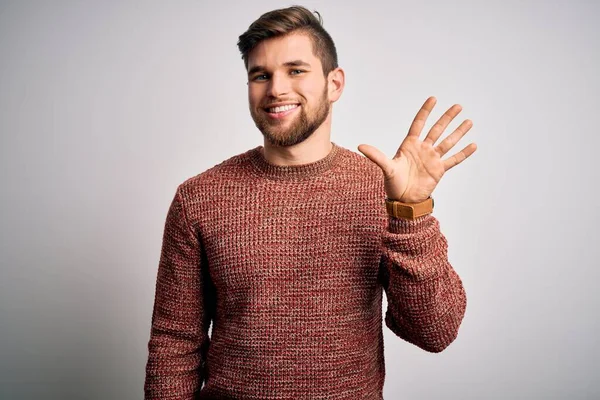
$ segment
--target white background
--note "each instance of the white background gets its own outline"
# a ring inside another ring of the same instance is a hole
[[[248,113],[245,70],[235,43],[251,22],[265,12],[291,3],[258,0],[249,2],[0,1],[0,154],[2,199],[0,213],[0,399],[142,399],[155,280],[166,213],[178,183],[263,142]],[[467,312],[457,340],[441,354],[429,354],[399,339],[384,327],[387,374],[385,399],[590,399],[599,397],[599,283],[598,141],[600,5],[596,2],[474,2],[370,1],[307,1],[302,5],[318,10],[335,41],[347,79],[346,91],[334,108],[332,141],[355,152],[359,143],[371,143],[393,156],[420,105],[432,94],[439,99],[427,128],[451,105],[458,102],[464,109],[450,129],[469,117],[475,125],[450,154],[475,141],[478,151],[462,164],[449,171],[435,191],[435,213],[448,240],[450,261],[464,281],[468,298]]]

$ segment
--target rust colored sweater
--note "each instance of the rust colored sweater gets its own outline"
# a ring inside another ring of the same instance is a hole
[[[446,240],[435,217],[430,215],[411,221],[388,217],[384,205],[385,195],[381,170],[365,157],[334,144],[331,152],[320,161],[299,166],[274,166],[262,156],[262,145],[233,157],[179,185],[167,215],[156,285],[145,385],[145,399],[331,399],[381,399],[385,373],[382,325],[382,293],[385,289],[388,302],[384,323],[399,337],[429,352],[440,352],[455,339],[465,311],[466,296],[460,279],[448,261]],[[212,320],[212,335],[207,335]]]

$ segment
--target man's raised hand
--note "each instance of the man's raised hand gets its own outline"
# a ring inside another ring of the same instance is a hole
[[[477,148],[476,143],[471,143],[458,152],[442,161],[442,158],[472,127],[472,121],[467,119],[456,129],[436,146],[435,144],[449,124],[461,111],[462,107],[456,104],[449,108],[432,127],[423,141],[419,141],[419,137],[429,115],[436,103],[436,97],[429,97],[425,102],[417,114],[411,125],[407,135],[392,159],[388,159],[381,151],[370,145],[362,144],[358,146],[358,150],[382,169],[384,176],[385,190],[388,198],[407,203],[417,203],[426,200],[432,193],[446,171],[459,164],[475,152]]]

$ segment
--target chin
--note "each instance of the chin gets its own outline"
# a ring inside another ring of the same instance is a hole
[[[313,134],[298,136],[281,136],[266,134],[263,132],[264,137],[272,146],[285,148],[294,146],[299,144],[303,142],[309,138]]]

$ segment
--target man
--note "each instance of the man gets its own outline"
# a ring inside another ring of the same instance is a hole
[[[447,260],[447,243],[432,212],[431,193],[445,172],[475,152],[474,143],[446,160],[441,159],[472,126],[468,120],[439,144],[434,145],[451,120],[461,111],[458,104],[449,109],[421,142],[418,138],[436,99],[430,97],[421,108],[393,160],[369,145],[358,146],[366,158],[330,142],[332,106],[344,89],[344,71],[338,67],[334,43],[313,13],[299,6],[265,13],[241,36],[238,44],[247,69],[250,114],[264,137],[264,144],[227,160],[179,185],[167,216],[156,287],[145,388],[146,399],[381,399],[385,372],[382,325],[382,290],[387,293],[386,325],[399,337],[430,352],[440,352],[455,339],[467,305],[462,282]],[[207,335],[212,321],[212,336]]]

